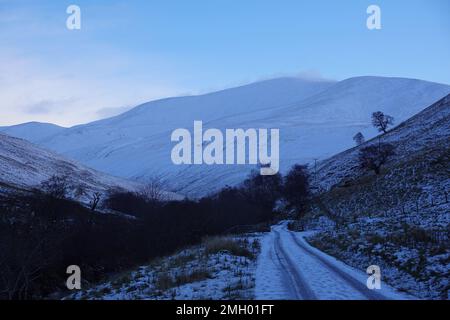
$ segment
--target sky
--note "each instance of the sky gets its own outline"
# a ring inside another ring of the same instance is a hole
[[[32,121],[49,122],[64,126],[70,126],[116,115],[144,102],[165,97],[198,94],[204,93],[280,76],[294,76],[315,79],[343,80],[349,77],[367,75],[408,77],[450,84],[450,0],[316,0],[312,1],[292,0],[190,0],[107,0],[0,0],[0,126]],[[70,30],[66,27],[67,7],[73,3],[81,8],[81,30]],[[366,25],[368,5],[377,4],[381,10],[381,30],[369,30]]]

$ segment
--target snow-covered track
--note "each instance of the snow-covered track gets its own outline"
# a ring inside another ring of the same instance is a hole
[[[286,284],[290,287],[294,295],[298,299],[309,300],[313,300],[317,299],[315,295],[300,272],[296,269],[294,261],[292,261],[291,257],[287,254],[282,245],[279,232],[274,231],[275,235],[275,242],[274,249],[279,263],[284,272],[283,273],[286,280]]]
[[[402,300],[414,298],[397,291],[383,282],[380,290],[368,288],[366,284],[368,277],[364,270],[357,270],[310,246],[303,237],[304,233],[298,233],[288,230],[287,223],[283,222],[272,227],[272,231],[263,238],[261,254],[258,259],[258,264],[256,272],[255,295],[256,299],[308,300],[390,300],[397,299]]]
[[[294,241],[298,246],[300,251],[301,250],[313,258],[317,260],[326,268],[332,272],[338,277],[341,277],[345,282],[365,296],[370,300],[387,300],[388,298],[384,296],[373,290],[368,289],[366,285],[340,269],[329,261],[323,257],[317,254],[307,245],[305,245],[305,241],[302,237],[301,241],[293,232],[289,231],[289,233]]]

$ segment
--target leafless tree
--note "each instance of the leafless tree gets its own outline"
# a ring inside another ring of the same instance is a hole
[[[161,202],[167,200],[167,198],[165,190],[165,184],[163,180],[160,176],[154,176],[147,180],[147,181],[144,185],[139,192],[141,196],[143,196],[148,202],[153,203]]]
[[[91,197],[90,205],[91,211],[95,211],[101,199],[102,194],[99,192],[94,192]]]

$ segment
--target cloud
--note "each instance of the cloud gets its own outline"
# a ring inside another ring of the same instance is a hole
[[[0,44],[0,125],[9,125],[31,121],[49,122],[64,126],[70,126],[96,120],[122,112],[131,107],[148,101],[178,94],[187,90],[174,85],[175,69],[168,60],[152,52],[141,52],[129,51],[113,42],[103,41],[102,32],[110,31],[111,25],[110,19],[103,19],[103,24],[95,19],[80,32],[69,32],[65,26],[66,11],[64,5],[56,4],[52,1],[45,6],[36,4],[32,6],[11,4],[7,10],[0,12]],[[122,6],[116,5],[109,10],[124,10]],[[107,13],[108,7],[101,7],[97,12]],[[107,108],[103,106],[128,106],[117,108]],[[113,15],[114,20],[122,15]]]
[[[296,74],[295,76],[302,79],[312,81],[330,81],[331,79],[324,77],[320,71],[316,69],[306,69],[308,70],[304,70]]]
[[[92,121],[111,116],[125,111],[133,106],[152,100],[174,95],[184,91],[173,86],[165,84],[166,80],[161,77],[132,72],[128,73],[123,71],[137,69],[136,65],[129,65],[124,57],[112,55],[97,62],[96,56],[92,59],[82,59],[69,62],[65,62],[65,67],[43,64],[41,60],[15,52],[11,49],[0,52],[0,125],[9,125],[31,121],[49,122],[64,126],[69,126]],[[105,105],[126,106],[117,108],[104,108]]]
[[[75,103],[74,99],[65,99],[61,100],[44,100],[33,103],[22,108],[24,112],[32,115],[47,114],[48,114],[55,110],[58,106],[62,105],[66,105]]]
[[[53,104],[53,102],[45,100],[44,101],[38,102],[26,107],[25,108],[25,112],[32,114],[45,114],[49,113],[49,106]]]

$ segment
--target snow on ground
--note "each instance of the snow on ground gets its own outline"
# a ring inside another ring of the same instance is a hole
[[[427,108],[408,119],[391,130],[386,134],[380,136],[359,146],[347,150],[318,163],[317,170],[314,180],[315,187],[324,190],[328,190],[345,180],[350,181],[356,177],[366,174],[360,167],[358,160],[359,151],[364,147],[378,143],[380,138],[383,143],[391,143],[396,147],[395,154],[388,163],[389,166],[393,163],[403,161],[407,158],[411,159],[420,152],[428,148],[428,158],[419,159],[419,161],[428,162],[433,161],[433,148],[444,150],[449,147],[450,141],[449,137],[450,127],[450,95],[448,95],[431,105],[423,105]],[[449,175],[443,177],[448,179]],[[426,189],[426,182],[423,187]]]
[[[262,300],[273,300],[277,299],[286,300],[292,298],[292,293],[289,287],[288,280],[281,271],[282,271],[278,263],[274,247],[274,233],[266,233],[261,241],[261,252],[258,259],[255,277],[255,299]]]
[[[381,268],[384,281],[404,292],[408,292],[421,299],[448,299],[448,270],[450,270],[448,241],[444,240],[442,233],[432,230],[438,225],[445,213],[438,213],[433,207],[419,211],[422,216],[411,214],[406,216],[371,218],[363,217],[353,222],[346,222],[345,226],[339,227],[322,226],[317,228],[317,233],[308,237],[309,241],[320,249],[357,268],[365,268],[369,265],[377,265]]]
[[[337,155],[319,164],[317,174],[313,175],[315,188],[318,192],[310,210],[306,213],[301,222],[303,228],[313,229],[318,232],[307,240],[313,245],[352,266],[363,269],[371,264],[379,265],[382,269],[385,281],[402,291],[408,292],[421,299],[449,299],[449,291],[450,249],[449,245],[450,203],[449,199],[450,185],[449,161],[450,157],[450,94],[380,137],[380,141],[394,144],[397,153],[383,167],[380,176],[361,168],[358,159],[359,150],[367,145],[378,143],[378,138]]]
[[[113,276],[107,281],[76,293],[64,299],[133,300],[167,300],[171,299],[182,300],[200,300],[204,299],[227,300],[245,299],[268,300],[338,300],[391,299],[402,300],[415,298],[399,292],[382,282],[381,290],[369,290],[366,285],[368,277],[364,270],[357,270],[310,246],[303,237],[311,234],[291,232],[287,228],[287,223],[283,222],[273,227],[270,233],[252,234],[232,239],[241,249],[233,248],[229,244],[211,245],[206,241],[202,245],[183,250],[171,256],[155,260],[132,271]]]
[[[193,300],[216,299],[222,300],[241,299],[254,299],[254,274],[256,266],[256,256],[259,251],[259,234],[251,234],[244,238],[213,238],[205,241],[202,245],[183,250],[171,256],[154,260],[147,265],[143,265],[135,270],[114,276],[109,281],[76,293],[64,299],[122,300]]]
[[[305,233],[295,233],[287,230],[286,222],[273,227],[271,232],[263,238],[261,253],[258,259],[258,266],[256,270],[255,299],[311,299],[344,300],[381,299],[410,299],[411,297],[398,292],[383,282],[380,290],[371,290],[367,288],[366,283],[368,276],[361,270],[357,270],[310,246],[304,239]]]

